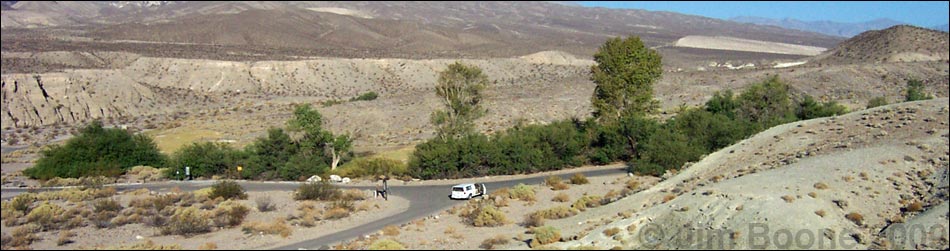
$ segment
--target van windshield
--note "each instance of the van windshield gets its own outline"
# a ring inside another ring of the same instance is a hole
[[[464,191],[462,187],[453,187],[453,191],[461,192]]]

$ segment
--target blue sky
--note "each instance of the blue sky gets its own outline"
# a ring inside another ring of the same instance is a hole
[[[833,2],[827,1],[805,2],[800,1],[790,2],[753,1],[749,2],[696,2],[692,1],[678,2],[665,2],[643,1],[619,2],[593,1],[589,2],[578,2],[581,6],[592,7],[626,8],[656,11],[668,11],[724,19],[739,16],[755,16],[773,18],[792,18],[807,21],[826,20],[851,23],[868,21],[879,18],[886,18],[925,27],[947,24],[950,16],[950,2],[946,1],[922,2],[918,1],[912,2],[899,1],[879,2]]]

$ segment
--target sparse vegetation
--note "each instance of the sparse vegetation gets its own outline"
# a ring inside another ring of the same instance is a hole
[[[390,226],[384,227],[382,231],[384,235],[391,236],[396,236],[400,234],[399,228],[397,226],[391,225]]]
[[[535,247],[552,243],[560,241],[561,237],[559,230],[553,227],[549,226],[544,226],[542,227],[538,227],[533,229],[534,237],[531,242],[531,246]]]
[[[926,100],[933,99],[933,97],[928,94],[924,93],[924,87],[923,83],[919,80],[915,79],[910,79],[907,83],[905,95],[905,101],[909,102],[913,101]]]
[[[351,99],[350,98],[351,103],[353,101],[369,101],[377,99],[378,95],[376,92],[370,91],[371,92],[364,93],[358,96]]]
[[[267,212],[272,211],[276,209],[276,205],[274,204],[269,196],[263,196],[255,199],[256,208],[257,208],[259,212]]]
[[[536,199],[535,191],[533,187],[523,184],[519,184],[508,190],[508,194],[509,198],[529,202],[535,201]]]
[[[566,202],[570,201],[570,197],[566,193],[560,192],[552,198],[552,201],[557,202]]]
[[[215,226],[221,228],[238,226],[242,223],[244,219],[249,213],[250,209],[238,202],[229,200],[220,204],[212,211],[210,216]]]
[[[584,211],[589,208],[593,208],[597,207],[601,205],[602,197],[594,195],[587,195],[589,196],[584,196],[575,201],[572,205],[573,208],[582,211]]]
[[[867,104],[867,109],[888,105],[889,103],[886,96],[879,96],[881,97],[876,97],[869,100]]]
[[[339,189],[328,182],[324,180],[320,182],[309,182],[298,187],[294,194],[294,200],[320,200],[327,201],[335,199],[340,197],[341,193]]]
[[[188,207],[186,208],[180,208],[176,209],[174,215],[170,218],[165,226],[161,228],[161,233],[164,235],[177,235],[190,236],[196,234],[211,232],[211,222],[207,216],[194,207]]]
[[[610,228],[603,231],[603,234],[606,236],[611,237],[619,233],[620,233],[621,229],[616,227],[612,227],[614,228]]]
[[[226,180],[224,181],[220,181],[215,183],[212,187],[211,193],[209,194],[209,198],[212,199],[221,198],[225,200],[229,200],[233,199],[242,200],[247,199],[248,195],[245,193],[244,188],[239,185],[234,181]]]
[[[855,224],[861,226],[859,225],[863,225],[864,217],[860,213],[854,212],[852,212],[845,215],[845,218],[851,221]]]
[[[582,174],[580,173],[576,173],[570,178],[571,184],[576,185],[578,185],[589,184],[589,180]]]
[[[566,184],[564,182],[559,176],[553,175],[555,176],[550,176],[546,178],[545,179],[545,184],[551,188],[553,190],[565,190],[569,188],[570,187]]]
[[[291,235],[293,230],[287,225],[285,219],[280,218],[269,223],[257,222],[252,222],[246,223],[242,225],[242,231],[247,234],[264,234],[279,235],[285,238]]]
[[[510,242],[510,238],[507,237],[503,235],[497,235],[495,236],[484,240],[479,247],[485,249],[491,250],[500,245],[506,245]]]
[[[378,240],[372,243],[368,248],[370,250],[404,250],[405,248],[402,244],[396,241],[389,239],[385,239],[381,240]]]

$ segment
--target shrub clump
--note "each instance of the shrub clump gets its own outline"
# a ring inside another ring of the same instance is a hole
[[[552,208],[536,211],[526,216],[525,226],[530,227],[536,227],[544,225],[544,219],[560,219],[565,218],[576,215],[578,212],[578,210],[573,208],[569,208],[565,206],[557,206]]]
[[[552,243],[560,241],[561,237],[559,230],[553,227],[549,226],[534,228],[533,233],[534,231],[534,237],[531,242],[531,246],[535,247]]]
[[[510,238],[507,237],[503,235],[497,235],[493,237],[492,238],[486,239],[481,243],[480,247],[484,249],[492,249],[496,246],[501,245],[506,245],[510,242]]]
[[[264,197],[259,197],[255,199],[256,207],[257,208],[259,212],[265,212],[272,211],[276,209],[276,205],[274,204],[269,196],[262,196]]]
[[[196,234],[211,232],[211,222],[207,216],[208,215],[202,214],[196,207],[189,207],[187,208],[180,208],[175,211],[174,215],[170,218],[165,226],[161,228],[161,233],[164,235],[177,235],[190,236]]]
[[[240,225],[249,212],[249,208],[237,202],[228,200],[222,203],[210,213],[215,226],[220,227],[232,227]]]
[[[536,197],[534,188],[528,185],[523,184],[519,184],[508,190],[509,194],[509,198],[528,202],[536,200]]]
[[[270,223],[256,222],[252,222],[246,223],[242,226],[242,230],[247,234],[276,234],[281,236],[285,238],[292,234],[292,229],[286,224],[285,220],[281,218],[274,221]]]
[[[562,192],[560,193],[559,193],[551,199],[553,200],[551,201],[558,202],[566,202],[570,201],[570,196]]]
[[[245,192],[244,188],[240,186],[237,182],[233,181],[226,180],[215,183],[212,187],[211,193],[209,195],[209,199],[221,198],[225,200],[236,199],[242,200],[247,198],[248,196]]]
[[[370,244],[371,245],[367,248],[370,250],[404,250],[405,248],[402,244],[396,241],[389,239],[385,239],[383,240],[378,240]]]
[[[601,205],[602,197],[594,195],[587,195],[589,196],[584,196],[575,201],[572,205],[573,208],[584,212],[587,208],[593,208],[597,207]]]
[[[63,216],[65,212],[60,206],[46,202],[43,203],[32,210],[27,215],[27,220],[30,222],[35,223],[42,227],[42,229],[48,230],[52,229],[56,229],[59,224],[63,221]]]
[[[570,179],[571,184],[578,185],[589,184],[589,180],[582,174],[580,173],[576,173],[578,174],[574,174]]]
[[[486,203],[487,204],[482,204],[474,215],[475,217],[471,220],[474,226],[479,227],[489,227],[502,226],[508,222],[507,218],[503,212],[502,212],[494,206]]]
[[[25,175],[31,178],[45,180],[57,177],[64,178],[76,178],[88,176],[100,176],[115,177],[121,175],[131,167],[140,165],[157,166],[163,166],[166,160],[165,156],[161,154],[153,140],[145,135],[134,135],[130,132],[119,128],[103,128],[102,121],[94,121],[79,131],[78,135],[70,139],[63,146],[53,145],[41,151],[39,158],[34,166],[23,171]]]
[[[319,182],[310,182],[302,185],[295,191],[294,196],[294,200],[318,200],[327,201],[335,199],[339,197],[341,193],[339,189],[331,184],[327,181],[323,181]]]

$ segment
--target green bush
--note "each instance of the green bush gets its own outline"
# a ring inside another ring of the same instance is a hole
[[[867,109],[888,105],[887,97],[885,96],[879,96],[881,97],[876,97],[868,101],[867,105]]]
[[[909,102],[912,101],[924,100],[933,99],[933,97],[928,94],[924,93],[924,86],[922,82],[915,79],[911,79],[907,82],[907,86],[905,96],[905,101]]]
[[[293,180],[302,181],[312,176],[326,173],[330,169],[323,156],[322,156],[305,153],[299,153],[299,154],[292,156],[289,161],[283,166],[278,168],[277,171],[279,177],[284,180]]]
[[[822,103],[818,103],[810,95],[805,95],[802,101],[800,102],[796,112],[797,117],[801,120],[805,120],[823,117],[826,117],[840,115],[847,113],[847,108],[841,105],[837,104],[837,102],[833,101]]]
[[[377,99],[378,95],[376,92],[371,91],[366,93],[365,93],[351,99],[350,101],[369,101]]]
[[[165,176],[174,179],[181,179],[185,177],[185,166],[190,167],[190,172],[193,177],[201,177],[210,178],[214,175],[229,174],[236,171],[236,168],[242,161],[246,157],[244,152],[234,149],[230,145],[222,143],[202,142],[204,143],[194,143],[177,150],[173,155],[171,162],[172,166],[166,170]]]
[[[46,202],[31,210],[27,216],[27,220],[31,223],[35,223],[40,226],[45,230],[56,229],[63,220],[62,216],[64,215],[65,211],[60,206]]]
[[[212,189],[209,195],[209,199],[221,198],[225,200],[236,199],[240,200],[247,199],[248,195],[245,193],[244,188],[234,181],[226,180],[217,182],[211,187]]]
[[[130,168],[138,165],[159,166],[165,165],[166,157],[160,153],[152,139],[144,135],[134,135],[128,131],[116,128],[105,129],[100,121],[94,121],[79,131],[78,135],[70,139],[62,146],[52,145],[40,152],[40,157],[34,166],[24,170],[24,174],[31,178],[44,180],[57,177],[66,178],[77,178],[87,176],[101,176],[114,177],[122,174]]]
[[[519,184],[508,190],[509,198],[528,202],[529,201],[535,201],[536,199],[535,191],[533,187],[523,184]]]
[[[401,161],[378,157],[376,158],[357,158],[341,166],[335,171],[338,175],[346,177],[377,177],[380,175],[385,175],[389,177],[397,177],[406,175],[409,173],[407,165]]]
[[[320,182],[311,182],[304,184],[297,188],[294,194],[294,200],[319,200],[328,201],[333,200],[339,197],[341,193],[339,189],[325,180]]]
[[[255,142],[247,146],[245,150],[248,156],[248,162],[241,174],[243,178],[256,178],[268,180],[277,178],[277,172],[278,168],[283,167],[290,161],[291,157],[297,155],[299,151],[299,147],[283,129],[275,128],[270,128],[266,137],[261,137],[255,140]]]
[[[796,120],[794,109],[792,105],[792,101],[789,95],[789,86],[783,82],[775,75],[762,82],[753,84],[748,87],[738,96],[737,103],[736,117],[746,120],[755,122],[765,128],[769,128],[776,125],[791,122]]]

